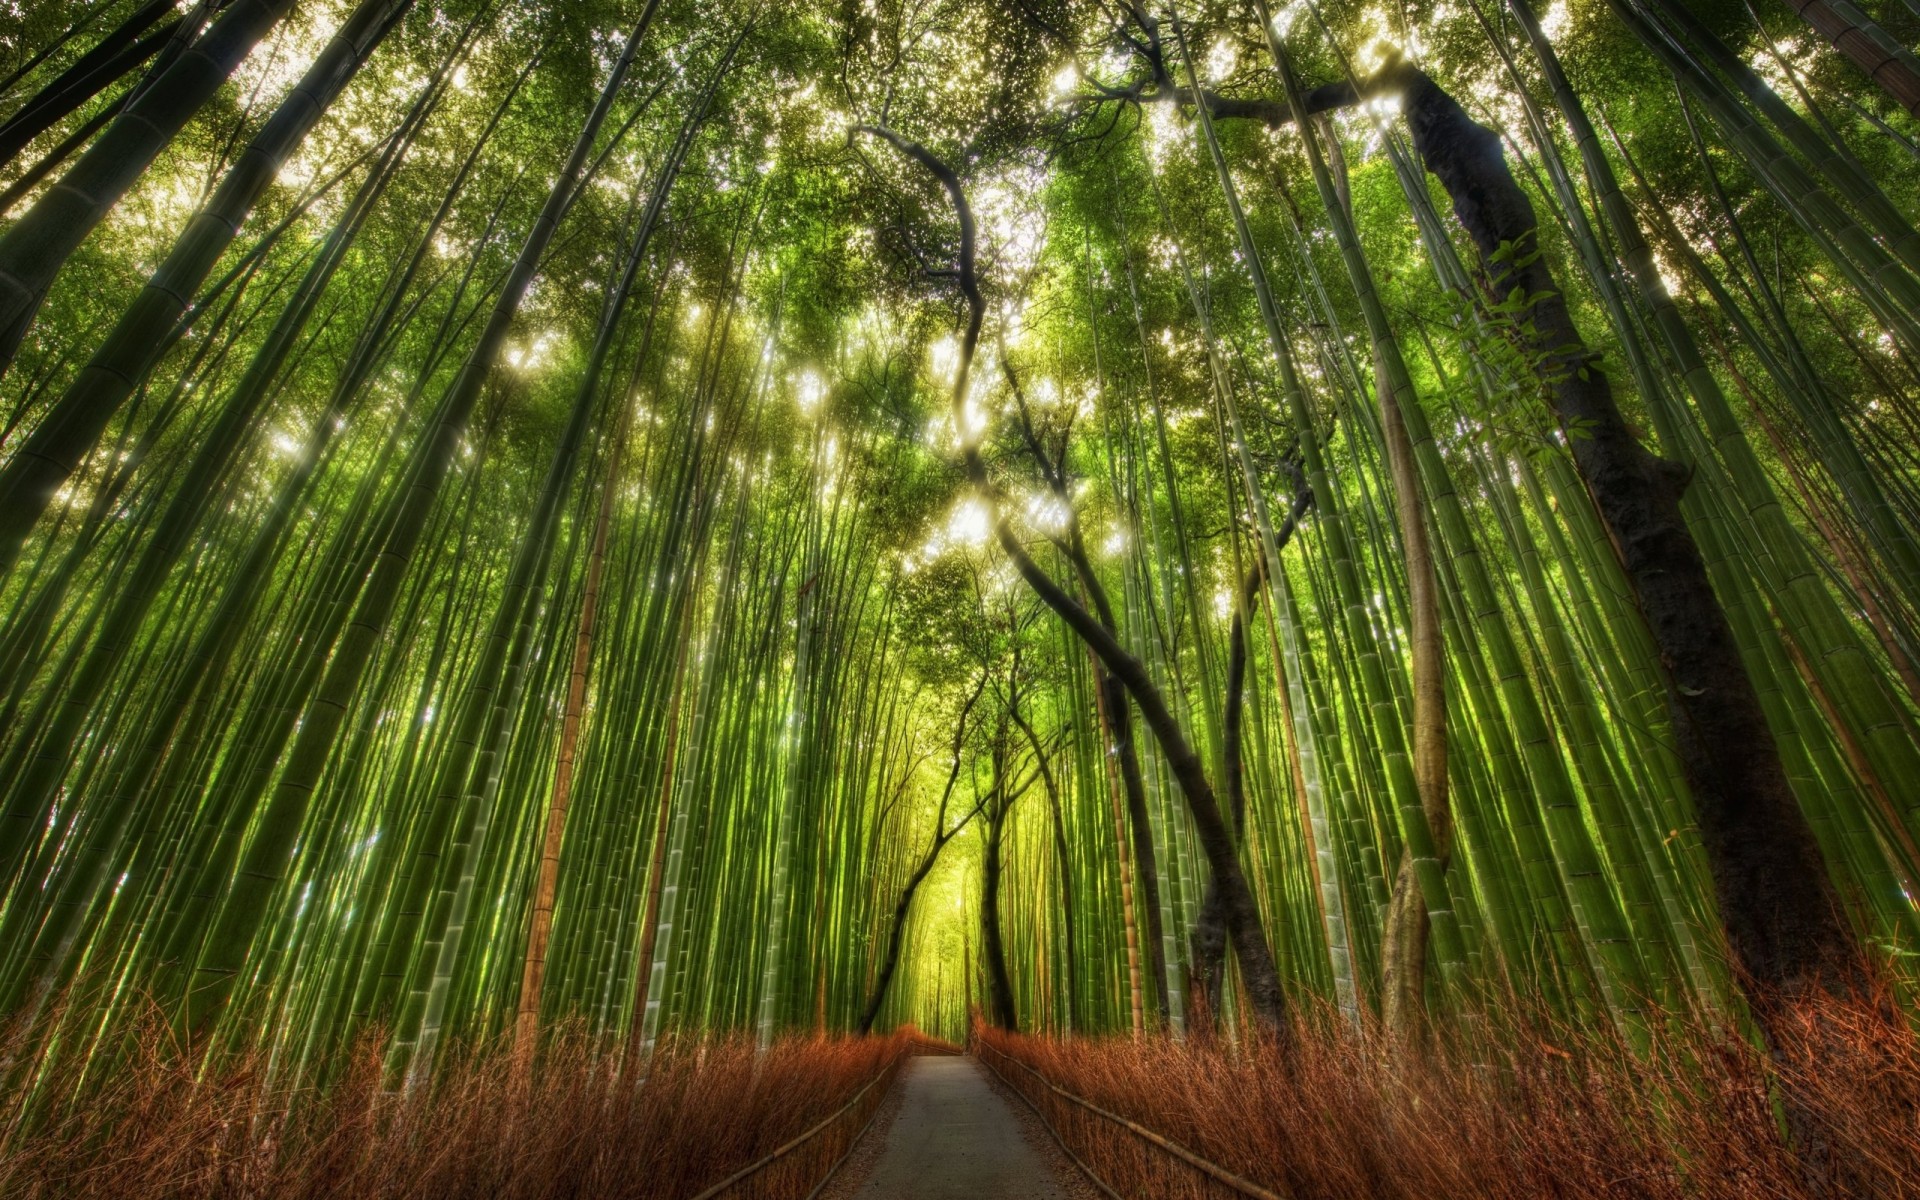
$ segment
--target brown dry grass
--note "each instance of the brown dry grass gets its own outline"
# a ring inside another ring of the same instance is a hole
[[[1800,1013],[1819,1058],[1789,1051],[1769,1062],[1736,1036],[1703,1027],[1667,1028],[1646,1056],[1525,1011],[1517,1002],[1475,1024],[1479,1037],[1434,1047],[1414,1064],[1376,1035],[1337,1035],[1327,1013],[1304,1020],[1290,1061],[1271,1048],[1187,1042],[1027,1038],[980,1029],[975,1036],[1076,1094],[1145,1125],[1230,1171],[1298,1200],[1613,1197],[1799,1200],[1812,1194],[1779,1135],[1774,1098],[1783,1083],[1821,1120],[1840,1162],[1877,1181],[1877,1195],[1920,1198],[1920,1044],[1867,1012],[1829,1003]],[[268,1082],[257,1058],[244,1055],[201,1078],[155,1025],[128,1036],[111,1069],[44,1080],[29,1122],[14,1123],[27,1096],[17,1079],[4,1097],[9,1121],[0,1150],[0,1197],[233,1200],[691,1197],[833,1114],[912,1045],[913,1037],[783,1040],[763,1057],[743,1038],[665,1044],[641,1087],[619,1078],[616,1060],[577,1033],[559,1033],[523,1094],[503,1045],[453,1052],[431,1087],[403,1097],[382,1090],[379,1047],[370,1039],[340,1059],[327,1085],[294,1090]],[[989,1050],[985,1059],[1040,1107],[1071,1148],[1123,1195],[1172,1198],[1234,1194],[1121,1129],[1054,1094]],[[802,1197],[847,1147],[885,1091],[876,1086],[828,1130],[728,1196]],[[3,1057],[24,1072],[29,1046],[16,1041]]]
[[[1275,1050],[1149,1040],[1048,1040],[977,1029],[985,1060],[1040,1107],[1070,1148],[1123,1196],[1224,1197],[1236,1194],[1113,1123],[1061,1098],[991,1050],[1023,1062],[1060,1087],[1149,1128],[1245,1179],[1297,1200],[1428,1200],[1645,1197],[1660,1200],[1793,1200],[1813,1194],[1778,1132],[1773,1088],[1791,1085],[1831,1138],[1835,1158],[1854,1177],[1826,1194],[1920,1197],[1920,1043],[1871,1013],[1830,1002],[1800,1014],[1819,1045],[1846,1050],[1817,1059],[1790,1051],[1771,1064],[1738,1037],[1703,1027],[1664,1031],[1646,1056],[1546,1020],[1515,1021],[1509,1012],[1477,1048],[1439,1045],[1413,1065],[1376,1034],[1336,1037],[1324,1013],[1304,1023],[1290,1064]]]
[[[616,1059],[574,1032],[559,1033],[522,1091],[505,1045],[492,1045],[451,1054],[431,1086],[405,1097],[382,1090],[379,1047],[370,1040],[347,1054],[334,1081],[322,1088],[288,1089],[267,1083],[256,1056],[242,1056],[196,1082],[193,1065],[156,1029],[129,1038],[119,1066],[86,1079],[50,1079],[38,1095],[51,1098],[0,1147],[0,1196],[55,1200],[191,1198],[195,1200],[378,1200],[686,1198],[756,1161],[840,1109],[912,1045],[907,1032],[880,1039],[790,1037],[760,1056],[749,1039],[721,1038],[665,1044],[651,1061],[643,1086],[620,1078]],[[883,1082],[823,1132],[725,1195],[768,1199],[804,1196],[840,1157],[886,1090]],[[25,1098],[17,1083],[5,1098],[10,1128]]]

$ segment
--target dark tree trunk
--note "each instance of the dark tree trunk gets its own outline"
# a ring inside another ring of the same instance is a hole
[[[72,41],[90,29],[102,14],[100,9],[89,11],[83,10],[75,14],[76,19],[57,35],[44,43],[0,79],[0,96],[10,95],[21,81]]]
[[[1451,97],[1421,72],[1403,68],[1404,107],[1416,151],[1452,197],[1455,214],[1477,247],[1497,300],[1523,291],[1529,301],[1520,330],[1587,489],[1609,532],[1662,660],[1676,742],[1693,797],[1730,951],[1764,1012],[1820,992],[1850,994],[1863,983],[1862,963],[1807,822],[1788,784],[1775,741],[1678,503],[1689,472],[1644,450],[1624,419],[1596,357],[1584,344],[1538,246],[1532,205],[1508,171],[1497,134],[1475,123]]]
[[[4,217],[16,204],[77,151],[89,143],[98,132],[117,116],[124,104],[123,99],[104,106],[93,116],[47,152],[0,193],[0,217]]]
[[[1156,857],[1137,743],[1134,737],[1130,702],[1124,684],[1102,667],[1097,672],[1104,701],[1103,708],[1120,771],[1126,803],[1140,907],[1145,909],[1144,937],[1153,1001],[1147,1005],[1149,1025],[1168,999],[1167,969]],[[1111,622],[1103,622],[1112,633]]]
[[[1243,837],[1246,805],[1243,738],[1246,678],[1249,655],[1248,624],[1256,612],[1268,565],[1264,548],[1256,544],[1256,561],[1242,581],[1229,632],[1229,655],[1222,728],[1224,757],[1223,772],[1232,832]],[[1223,898],[1217,885],[1211,881],[1204,894],[1192,937],[1193,978],[1190,987],[1205,998],[1206,1013],[1217,1016],[1222,1010],[1227,941]],[[1274,532],[1275,550],[1284,549],[1313,499],[1312,491],[1301,485],[1283,526]]]
[[[911,906],[915,893],[935,865],[944,846],[966,826],[964,819],[950,831],[945,826],[948,804],[960,776],[968,718],[985,688],[987,677],[984,673],[961,711],[951,743],[951,765],[938,810],[934,839],[919,864],[909,877],[896,904],[886,953],[881,961],[872,992],[863,1011],[858,1029],[861,1034],[871,1033],[898,965]]]
[[[202,36],[170,62],[58,182],[52,186],[0,238],[0,372],[11,363],[52,281],[66,260],[194,114],[217,92],[237,65],[290,8],[293,0],[233,0]]]
[[[154,25],[175,9],[174,0],[157,0],[131,15],[124,23],[43,88],[0,127],[0,167],[10,163],[27,144],[158,53],[180,26],[178,18],[153,29]]]
[[[937,841],[910,876],[897,901],[893,916],[887,949],[877,973],[873,990],[863,1012],[858,1028],[861,1034],[871,1033],[897,967],[903,943],[907,917],[916,891],[936,863],[943,841]]]
[[[983,860],[983,922],[985,949],[989,972],[989,1019],[1000,1028],[1012,1031],[1018,1029],[1018,1018],[1004,946],[1000,913],[1000,883],[1002,871],[1002,851],[1004,827],[1011,808],[1011,799],[1003,795],[992,801]]]
[[[1789,4],[1817,34],[1850,60],[1911,114],[1920,115],[1920,74],[1912,54],[1861,13],[1849,0],[1788,0]]]
[[[110,420],[169,346],[178,320],[285,161],[407,10],[413,0],[363,0],[227,172],[211,199],[189,222],[166,257],[84,369],[23,444],[0,478],[0,571],[5,569],[48,502],[92,449]]]
[[[963,465],[970,484],[995,508],[995,538],[1028,585],[1080,638],[1130,693],[1158,742],[1193,817],[1198,839],[1223,892],[1228,933],[1241,964],[1250,1004],[1269,1034],[1285,1043],[1291,1035],[1284,993],[1259,911],[1204,766],[1144,665],[1034,560],[1000,511],[1000,503],[977,443],[962,442]],[[863,125],[856,130],[882,138],[933,174],[952,201],[961,230],[958,278],[968,307],[952,398],[957,428],[965,428],[964,409],[970,372],[986,311],[975,268],[976,232],[972,211],[959,178],[952,168],[923,147],[884,128]]]
[[[1496,299],[1526,296],[1525,319],[1515,326],[1563,431],[1573,459],[1610,537],[1662,662],[1675,745],[1689,786],[1729,953],[1775,1058],[1849,1054],[1839,1035],[1803,1023],[1804,1005],[1828,997],[1863,1000],[1869,987],[1864,959],[1842,912],[1810,826],[1788,782],[1776,742],[1679,504],[1688,469],[1650,453],[1634,439],[1595,356],[1584,344],[1538,246],[1535,213],[1505,164],[1498,135],[1474,122],[1451,96],[1417,69],[1394,70],[1416,151],[1453,200],[1455,214],[1476,245]],[[1815,1193],[1849,1190],[1860,1167],[1843,1161],[1824,1122],[1788,1089],[1784,1103],[1789,1133]]]
[[[1535,213],[1505,164],[1498,134],[1479,125],[1433,80],[1411,65],[1393,62],[1360,88],[1342,82],[1318,87],[1305,96],[1304,111],[1313,114],[1354,104],[1367,93],[1398,93],[1419,155],[1452,198],[1456,216],[1474,242],[1497,300],[1521,293],[1530,300],[1517,329],[1599,515],[1606,526],[1662,660],[1677,748],[1694,802],[1729,949],[1775,1050],[1806,1039],[1789,1021],[1794,1002],[1821,995],[1860,996],[1867,986],[1865,963],[1843,917],[1809,825],[1787,783],[1776,743],[1679,505],[1689,472],[1644,450],[1622,416],[1596,356],[1585,346],[1546,264],[1540,259]],[[1207,110],[1217,117],[1252,117],[1277,126],[1291,115],[1272,102],[1244,102],[1231,109],[1207,95]],[[1157,58],[1154,77],[1163,90],[1172,85]],[[1151,21],[1142,26],[1158,46]]]
[[[1080,1015],[1078,1008],[1076,932],[1070,851],[1057,784],[1041,742],[1031,725],[1016,708],[1010,715],[1027,739],[1037,758],[1039,776],[1047,796],[1060,882],[1067,991],[1067,1008],[1072,1027],[1078,1027]]]
[[[1152,1002],[1144,1005],[1149,1024],[1170,1000],[1156,855],[1128,688],[1097,659],[1095,665],[1101,717],[1118,765],[1126,806],[1135,877],[1139,891],[1137,908],[1145,908],[1144,940]],[[1078,519],[1073,516],[1063,550],[1073,566],[1094,614],[1104,629],[1117,640],[1119,633],[1111,602],[1087,554]],[[1071,501],[1064,470],[1048,460],[1029,428],[1025,434],[1055,493],[1070,507]],[[1002,362],[1010,382],[1015,378],[1010,363]]]
[[[1241,736],[1243,727],[1245,681],[1248,656],[1246,618],[1251,615],[1264,574],[1261,561],[1244,578],[1229,630],[1229,656],[1222,732],[1224,756],[1223,776],[1228,798],[1228,819],[1235,837],[1243,836],[1245,816],[1244,760]],[[1217,885],[1209,880],[1192,935],[1192,976],[1190,988],[1205,1000],[1204,1013],[1216,1018],[1223,1008],[1227,942],[1222,896]]]
[[[1526,296],[1525,318],[1514,326],[1567,439],[1568,448],[1612,542],[1661,658],[1675,743],[1693,800],[1728,949],[1774,1055],[1845,1053],[1832,1039],[1801,1024],[1801,1005],[1829,996],[1860,1000],[1869,987],[1864,961],[1839,905],[1812,831],[1785,776],[1777,746],[1702,558],[1679,508],[1689,471],[1642,448],[1621,414],[1608,381],[1581,337],[1538,247],[1535,213],[1505,164],[1498,135],[1474,122],[1455,100],[1423,73],[1402,65],[1388,74],[1399,89],[1416,151],[1453,200],[1455,214],[1474,242],[1496,299]],[[1789,1094],[1786,1105],[1789,1128],[1816,1192],[1832,1191],[1852,1176],[1818,1117]]]

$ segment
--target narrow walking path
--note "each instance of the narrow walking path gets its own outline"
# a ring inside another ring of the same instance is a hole
[[[869,1135],[886,1139],[855,1200],[1071,1200],[1078,1192],[1064,1187],[1047,1161],[1028,1141],[1022,1121],[989,1083],[983,1068],[968,1057],[928,1056],[912,1059],[894,1085],[902,1093],[897,1114],[889,1127],[872,1129]]]

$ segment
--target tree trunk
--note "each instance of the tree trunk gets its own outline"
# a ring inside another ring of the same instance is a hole
[[[872,992],[863,1010],[858,1029],[862,1035],[871,1033],[898,965],[914,894],[934,867],[943,848],[967,824],[964,820],[950,832],[945,826],[948,803],[960,777],[967,720],[985,688],[988,677],[984,674],[962,708],[951,743],[951,766],[937,813],[934,839],[920,863],[911,874],[896,903],[886,952],[881,961]]]
[[[1037,756],[1040,777],[1047,796],[1060,882],[1067,995],[1066,1005],[1070,1030],[1079,1023],[1078,1007],[1076,931],[1073,901],[1073,874],[1069,847],[1057,784],[1036,732],[1016,708],[1011,715]]]
[[[1130,917],[1128,926],[1136,956],[1142,935],[1135,921],[1144,908],[1147,975],[1154,999],[1143,1005],[1142,1024],[1152,1023],[1171,1002],[1156,850],[1127,688],[1095,658],[1093,666],[1103,732],[1110,740],[1125,798],[1126,822],[1116,821],[1117,830],[1124,832],[1118,853],[1125,855],[1131,846],[1133,868],[1131,885],[1123,880]],[[1118,641],[1119,628],[1108,596],[1087,554],[1077,515],[1069,516],[1069,532],[1063,549],[1084,589],[1092,611],[1106,631]],[[1066,493],[1064,472],[1047,465],[1051,485],[1071,511],[1071,499]],[[1011,365],[1003,358],[1002,365],[1010,381],[1014,378]]]
[[[1910,51],[1892,38],[1849,0],[1788,0],[1788,2],[1818,35],[1845,56],[1911,114],[1920,116],[1920,63]]]
[[[96,134],[116,117],[124,106],[124,97],[102,107],[98,112],[48,151],[35,163],[12,181],[0,195],[0,217],[4,217],[18,201],[29,193],[72,155],[90,142]]]
[[[622,407],[603,479],[577,625],[565,707],[531,915],[512,1053],[516,1070],[523,1078],[530,1069],[538,1037],[539,1017],[566,824],[571,801],[578,741],[592,654],[614,496],[618,485],[631,404]],[[649,914],[656,913],[658,862],[663,855],[679,708],[679,681],[684,675],[686,638],[682,638],[674,697],[668,717],[664,782],[652,857],[654,886],[649,893]],[[651,944],[643,946],[643,957],[651,958]]]
[[[336,734],[399,595],[401,579],[423,534],[439,490],[529,284],[570,200],[597,135],[627,75],[659,2],[649,0],[526,238],[481,333],[443,399],[392,518],[385,548],[364,588],[342,640],[329,662],[317,696],[308,706],[283,772],[260,817],[244,863],[225,889],[186,1008],[186,1027],[198,1034],[209,1030],[231,993],[265,909],[288,866],[303,816],[331,753]]]
[[[75,20],[56,36],[47,41],[0,79],[0,97],[10,96],[17,84],[69,43],[90,29],[98,18],[112,6],[95,4],[90,10],[83,4],[75,15]]]
[[[642,916],[641,935],[634,974],[638,991],[630,1040],[632,1048],[637,1048],[642,1040],[643,1023],[641,1019],[658,945],[670,822],[674,801],[680,716],[686,672],[686,658],[692,639],[690,627],[682,636],[674,685],[667,722],[660,797],[648,862],[646,900]],[[689,607],[697,601],[697,596],[689,595]]]
[[[1111,741],[1125,803],[1125,822],[1116,817],[1117,834],[1123,834],[1118,853],[1132,855],[1131,907],[1136,917],[1144,909],[1145,929],[1138,934],[1145,944],[1146,980],[1141,993],[1150,992],[1154,999],[1144,1003],[1143,1020],[1151,1025],[1167,1000],[1167,972],[1156,857],[1137,743],[1134,739],[1129,699],[1123,685],[1095,661],[1095,672],[1102,724]],[[1110,633],[1114,631],[1111,623],[1103,621]]]
[[[1417,468],[1394,380],[1398,374],[1385,369],[1376,344],[1376,392],[1408,577],[1413,695],[1413,766],[1419,796],[1440,873],[1447,870],[1451,845],[1451,815],[1448,798],[1445,663],[1437,581]],[[1406,848],[1390,899],[1383,941],[1383,1020],[1387,1029],[1404,1040],[1417,1037],[1425,1016],[1424,994],[1429,922],[1413,847]]]
[[[983,855],[983,916],[984,948],[989,974],[988,1019],[1002,1029],[1016,1032],[1019,1026],[1017,1011],[1003,939],[1000,905],[1000,891],[1004,827],[1012,807],[1012,798],[1001,793],[989,802],[987,834]]]
[[[293,0],[235,0],[191,47],[187,48],[132,102],[73,167],[0,237],[0,372],[10,365],[51,282],[64,262],[196,112],[210,99],[259,40],[291,9]],[[10,512],[22,501],[11,485],[0,496],[0,512]],[[7,563],[14,552],[10,542],[0,542]]]
[[[1199,841],[1225,897],[1228,930],[1246,982],[1249,1002],[1270,1035],[1286,1043],[1292,1035],[1274,956],[1260,921],[1259,911],[1204,767],[1143,664],[1032,559],[1005,515],[977,441],[963,436],[962,459],[969,481],[991,510],[996,539],[1031,588],[1053,609],[1126,687],[1158,741],[1193,816]],[[952,417],[955,431],[966,431],[969,375],[985,315],[975,264],[976,226],[960,180],[950,167],[921,146],[881,127],[863,126],[858,129],[882,138],[932,173],[947,193],[961,225],[959,279],[968,312],[952,394]]]
[[[1134,883],[1134,860],[1130,853],[1125,809],[1119,787],[1103,763],[1099,772],[1105,781],[1113,819],[1115,860],[1118,869],[1123,933],[1126,957],[1131,1033],[1136,1040],[1144,1035],[1146,1022],[1140,963],[1140,941]],[[1106,716],[1107,702],[1103,671],[1096,656],[1089,651],[1090,665],[1095,678],[1095,698],[1098,723],[1103,735],[1108,734],[1109,726]]]
[[[1248,630],[1270,565],[1263,545],[1256,545],[1257,560],[1242,582],[1230,625],[1228,669],[1222,727],[1225,781],[1233,832],[1243,837],[1246,801],[1243,738],[1246,679],[1249,655]],[[1223,896],[1211,881],[1204,895],[1193,933],[1193,986],[1205,999],[1207,1013],[1216,1021],[1222,1011],[1226,970],[1226,937]],[[1274,534],[1275,551],[1284,549],[1313,499],[1312,491],[1302,486],[1284,523]]]
[[[1549,403],[1568,434],[1567,445],[1614,542],[1672,685],[1669,700],[1682,759],[1693,791],[1731,949],[1745,974],[1778,1001],[1820,990],[1846,993],[1862,981],[1857,948],[1837,909],[1834,894],[1804,817],[1786,782],[1775,744],[1677,502],[1689,475],[1679,464],[1658,459],[1637,443],[1593,354],[1584,344],[1539,249],[1533,208],[1505,165],[1498,136],[1474,122],[1454,100],[1424,75],[1407,70],[1405,110],[1416,150],[1453,199],[1455,213],[1479,250],[1499,300],[1524,291],[1532,324],[1528,339]]]
[[[363,0],[226,173],[211,199],[189,222],[162,263],[87,364],[0,473],[0,574],[6,570],[47,504],[93,448],[104,428],[170,345],[175,325],[285,161],[356,74],[371,52],[412,6],[412,0]]]
[[[1776,742],[1679,504],[1689,472],[1641,447],[1622,415],[1596,355],[1585,345],[1538,246],[1535,211],[1507,168],[1497,134],[1475,123],[1454,99],[1417,69],[1401,67],[1395,74],[1416,151],[1453,200],[1454,212],[1478,249],[1497,300],[1526,297],[1525,320],[1517,325],[1592,501],[1609,534],[1661,659],[1676,747],[1693,799],[1727,945],[1774,1053],[1805,1045],[1808,1034],[1796,1021],[1798,1006],[1827,995],[1850,999],[1866,995],[1865,967],[1804,814],[1790,788]],[[1789,1102],[1789,1124],[1816,1177],[1832,1178],[1831,1141],[1803,1106]]]
[[[129,16],[125,22],[49,83],[0,126],[0,167],[10,164],[27,144],[159,52],[180,26],[178,18],[152,28],[177,7],[176,0],[155,0]]]
[[[944,842],[937,840],[910,876],[897,901],[894,911],[887,948],[876,974],[873,990],[862,1013],[857,1030],[863,1035],[871,1033],[897,967],[903,943],[906,922],[915,892],[933,867]]]

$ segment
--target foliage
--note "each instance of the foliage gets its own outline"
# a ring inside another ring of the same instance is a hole
[[[678,1036],[856,1028],[948,792],[969,824],[905,907],[904,957],[880,1018],[959,1038],[1000,954],[1021,1028],[1046,1034],[1184,1030],[1212,883],[1186,781],[1080,637],[1034,598],[959,461],[975,445],[1012,539],[1081,602],[1098,606],[1220,795],[1245,797],[1232,834],[1290,1002],[1363,1024],[1383,1003],[1387,916],[1403,855],[1420,859],[1437,958],[1414,984],[1443,1035],[1485,994],[1515,995],[1596,1056],[1605,1138],[1639,1133],[1630,1106],[1674,1099],[1685,1071],[1638,1090],[1599,1048],[1742,1012],[1718,877],[1670,710],[1670,670],[1572,451],[1605,432],[1551,406],[1564,385],[1604,383],[1641,446],[1662,458],[1785,776],[1852,933],[1907,1011],[1920,944],[1920,369],[1920,125],[1783,5],[1640,0],[1470,1],[1412,9],[1292,0],[1263,28],[1239,5],[904,0],[718,8],[689,1],[415,2],[274,169],[237,224],[191,219],[263,142],[302,71],[357,5],[314,0],[281,19],[60,262],[0,377],[0,482],[59,477],[7,512],[0,632],[0,1001],[49,1038],[4,1066],[23,1112],[50,1111],[87,1071],[119,1072],[150,1001],[186,1046],[251,1055],[228,1114],[334,1078],[379,1029],[388,1089],[492,1078],[493,1062],[445,1052],[502,1035],[520,1009],[536,908],[552,920],[532,1009],[585,1089],[595,1052],[629,1070]],[[1530,207],[1527,237],[1481,247],[1407,125],[1411,65],[1483,129]],[[133,0],[0,5],[0,111],[10,120],[136,9]],[[38,252],[9,242],[141,79],[115,76],[1,167],[0,275]],[[985,330],[958,410],[961,222],[933,176],[856,124],[882,124],[952,168],[974,216]],[[1442,686],[1448,812],[1421,814],[1410,721]],[[1412,531],[1431,542],[1441,666],[1415,668]],[[189,304],[167,338],[113,338],[142,292]],[[1715,1037],[1684,1047],[1722,1100],[1751,1078]],[[1506,1109],[1461,1134],[1503,1162],[1519,1118]],[[37,452],[75,413],[97,428],[70,463]],[[215,234],[229,241],[186,283],[154,272]],[[112,344],[146,365],[108,388],[93,357]],[[1509,1105],[1458,1060],[1434,1080]],[[1911,45],[1920,20],[1888,5],[1878,32]],[[104,981],[94,1006],[54,1004],[79,977]],[[1600,1154],[1557,1108],[1568,1154]],[[1389,469],[1403,429],[1411,476]]]

